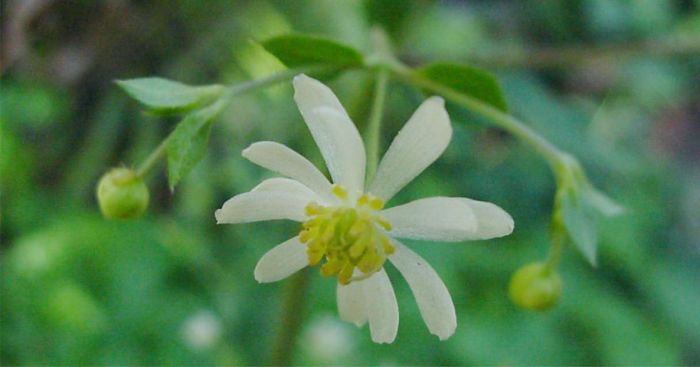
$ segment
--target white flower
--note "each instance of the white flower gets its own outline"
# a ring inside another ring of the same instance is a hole
[[[398,307],[393,288],[382,266],[388,258],[407,281],[429,331],[443,340],[451,336],[456,328],[456,317],[453,302],[446,287],[433,268],[396,238],[454,242],[500,237],[511,233],[514,226],[512,218],[500,208],[490,203],[455,197],[434,197],[417,200],[385,210],[382,206],[441,155],[450,141],[452,130],[442,97],[431,97],[423,103],[399,132],[379,164],[374,180],[365,188],[365,151],[360,134],[333,92],[322,83],[305,75],[294,77],[295,100],[330,172],[333,184],[307,159],[284,145],[273,142],[256,142],[243,151],[243,156],[255,163],[289,178],[269,178],[250,191],[230,198],[215,214],[218,223],[243,223],[267,220],[286,219],[302,222],[302,229],[299,235],[273,248],[262,257],[255,268],[254,277],[260,282],[278,281],[309,265],[314,265],[325,259],[320,273],[338,278],[337,301],[341,319],[361,326],[368,321],[373,342],[390,344],[395,339],[398,328]]]

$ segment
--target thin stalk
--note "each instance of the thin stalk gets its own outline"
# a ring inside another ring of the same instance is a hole
[[[291,364],[296,340],[302,323],[303,315],[303,311],[307,299],[306,295],[310,282],[309,269],[304,269],[293,276],[289,283],[286,298],[282,310],[282,316],[280,321],[280,325],[270,359],[270,365],[281,366],[286,366]]]
[[[287,80],[299,74],[304,73],[315,72],[329,70],[328,66],[312,66],[302,68],[290,69],[271,75],[267,77],[230,86],[225,94],[221,98],[227,103],[235,96],[241,95],[245,93],[261,89]],[[167,147],[167,143],[171,135],[168,135],[159,145],[139,166],[137,170],[137,175],[143,177],[149,173],[160,161],[166,155]]]
[[[564,243],[566,236],[565,232],[563,228],[555,225],[553,229],[551,234],[549,252],[545,263],[547,271],[552,272],[550,271],[555,271],[561,259],[564,247]]]
[[[438,94],[455,103],[487,119],[496,125],[504,129],[541,154],[555,171],[560,163],[564,153],[521,121],[487,104],[469,96],[458,92],[450,88],[414,73],[408,68],[401,65],[391,65],[392,72],[400,79],[422,88]]]
[[[388,71],[384,68],[379,68],[376,73],[374,93],[374,98],[368,121],[366,136],[367,154],[367,173],[366,171],[367,182],[371,182],[378,166],[381,125],[386,97],[388,78]]]
[[[136,173],[139,177],[144,178],[146,174],[152,170],[159,162],[161,158],[165,156],[168,141],[170,136],[169,136],[161,142],[156,149],[149,154],[149,155],[139,166],[136,171]]]

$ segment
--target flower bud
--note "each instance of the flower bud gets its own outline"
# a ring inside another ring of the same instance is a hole
[[[138,217],[144,212],[148,205],[149,197],[148,189],[142,179],[133,170],[126,168],[114,168],[103,176],[100,180],[97,187],[97,198],[102,213],[106,218],[113,219],[129,219]]]
[[[539,311],[544,311],[549,309],[555,305],[561,295],[562,289],[562,282],[561,278],[557,272],[549,267],[545,263],[537,262],[528,264],[520,268],[512,277],[509,286],[509,292],[511,300],[517,305],[528,310]]]

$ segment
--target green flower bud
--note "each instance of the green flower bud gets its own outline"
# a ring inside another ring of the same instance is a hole
[[[129,219],[138,217],[144,212],[148,205],[149,197],[148,189],[142,179],[133,170],[126,168],[115,168],[104,175],[100,180],[97,187],[97,198],[102,213],[106,218],[113,219]]]
[[[560,276],[555,270],[550,268],[544,263],[537,262],[528,264],[520,268],[512,277],[509,286],[509,292],[511,300],[517,305],[528,310],[539,311],[544,311],[549,309],[555,305],[559,298],[562,292],[562,281]]]

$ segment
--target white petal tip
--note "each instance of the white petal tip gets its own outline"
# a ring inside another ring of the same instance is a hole
[[[305,80],[312,79],[303,73],[302,73],[295,76],[294,76],[293,80],[293,84],[295,85]]]
[[[377,344],[391,344],[396,339],[374,339],[373,337],[372,341]]]
[[[221,217],[221,209],[217,209],[215,212],[216,225],[217,224],[223,224]]]
[[[432,96],[427,100],[433,103],[439,104],[440,106],[444,106],[445,102],[444,98],[439,96]]]
[[[262,284],[267,283],[270,283],[268,282],[263,279],[261,279],[257,274],[253,276],[258,283]]]
[[[504,221],[503,225],[504,229],[499,237],[503,237],[511,234],[514,230],[515,224],[513,219],[507,212],[503,211],[502,212],[504,216]]]
[[[432,334],[437,336],[438,337],[440,341],[444,341],[448,339],[453,335],[454,335],[456,329],[456,325],[454,325],[449,331],[441,333],[432,333]]]

